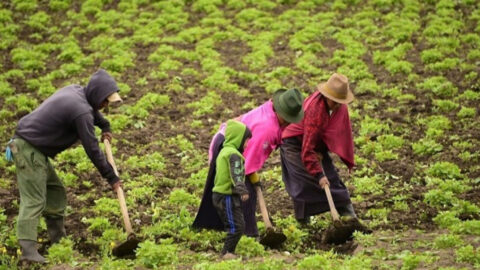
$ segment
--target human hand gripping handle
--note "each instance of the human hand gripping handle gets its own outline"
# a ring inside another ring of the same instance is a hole
[[[133,230],[130,221],[129,216],[126,205],[125,198],[123,190],[121,186],[121,181],[117,181],[112,187],[116,192],[119,201],[122,214],[126,231],[127,231],[128,235],[133,234]],[[105,146],[105,150],[107,157],[108,162],[111,164],[116,175],[118,176],[118,171],[115,164],[112,153],[110,142],[106,139],[103,141]]]
[[[319,180],[319,184],[322,189],[324,189],[325,185],[329,186],[330,184],[326,176],[324,176]]]
[[[320,179],[319,183],[322,188],[323,189],[324,189],[326,194],[330,210],[334,224],[339,223],[340,219],[339,220],[339,215],[334,204],[332,196],[329,188],[330,184],[326,176],[324,176]]]
[[[101,135],[101,140],[103,141],[107,140],[111,143],[112,142],[113,134],[110,132],[103,132]]]

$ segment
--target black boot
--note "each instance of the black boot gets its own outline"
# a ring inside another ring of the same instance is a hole
[[[62,217],[60,218],[46,218],[46,221],[47,229],[50,241],[53,244],[57,243],[61,240],[60,239],[66,236],[66,233],[64,225],[64,218]]]
[[[20,258],[20,261],[25,261],[39,263],[46,263],[46,259],[38,253],[38,251],[36,247],[37,243],[36,241],[30,240],[19,240],[19,243],[21,247],[22,254]]]

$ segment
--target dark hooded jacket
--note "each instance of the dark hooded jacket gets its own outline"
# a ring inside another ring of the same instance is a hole
[[[88,156],[104,178],[106,178],[110,184],[116,183],[119,179],[115,174],[112,167],[107,161],[102,151],[100,150],[98,141],[95,135],[95,125],[102,129],[102,132],[110,132],[110,124],[102,115],[99,111],[101,103],[111,94],[118,91],[118,87],[115,81],[106,71],[101,69],[92,76],[87,86],[83,87],[79,85],[70,85],[60,89],[42,103],[39,107],[29,114],[20,119],[15,134],[19,137],[25,140],[45,155],[52,158],[59,153],[70,147],[78,140],[80,140]]]

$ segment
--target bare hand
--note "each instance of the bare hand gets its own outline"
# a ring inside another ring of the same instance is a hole
[[[320,185],[323,190],[325,186],[326,185],[330,186],[330,184],[326,176],[323,176],[319,181],[319,185]]]
[[[118,188],[123,186],[121,180],[120,180],[116,182],[112,185],[112,187],[113,191],[116,192],[117,192]]]
[[[110,132],[106,132],[102,133],[101,138],[102,143],[106,138],[110,143],[111,143],[113,136],[114,135]]]
[[[249,194],[244,194],[242,195],[241,196],[241,201],[245,202],[246,201],[249,199]]]

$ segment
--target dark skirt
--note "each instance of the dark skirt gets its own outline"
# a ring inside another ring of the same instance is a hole
[[[328,203],[325,192],[320,186],[317,179],[307,172],[301,158],[301,152],[302,144],[300,140],[295,137],[284,139],[280,149],[282,168],[282,178],[285,184],[286,189],[293,201],[295,214],[296,219],[304,219],[310,216],[329,211]],[[330,189],[336,208],[343,207],[351,204],[349,192],[344,184],[341,180],[331,158],[328,153],[328,150],[325,146],[325,150],[320,152],[323,156],[322,163],[323,170],[330,183]]]
[[[194,228],[201,229],[212,229],[220,231],[224,231],[224,226],[222,221],[213,205],[212,198],[212,192],[216,171],[216,159],[220,151],[223,147],[224,137],[222,134],[218,134],[213,138],[212,149],[212,158],[210,164],[203,195],[199,209],[195,219],[192,225]],[[255,216],[257,196],[253,186],[247,179],[245,182],[249,193],[249,198],[246,202],[242,202],[242,207],[245,224],[245,235],[250,236],[258,236],[258,229],[256,223],[256,218]]]

